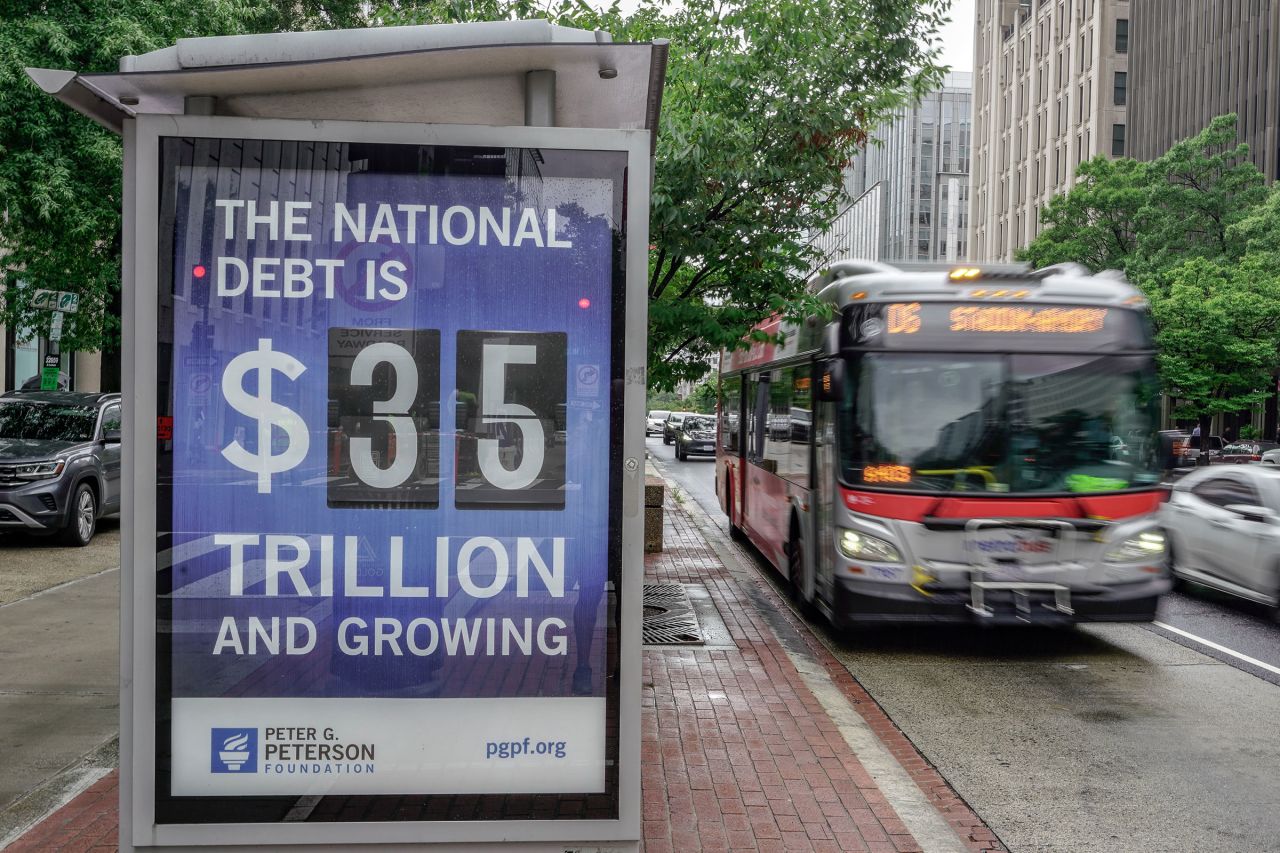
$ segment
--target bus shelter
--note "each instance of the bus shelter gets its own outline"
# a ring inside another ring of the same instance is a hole
[[[470,850],[635,849],[640,835],[639,745],[640,623],[647,222],[652,150],[665,68],[665,44],[614,44],[607,34],[523,21],[186,39],[150,54],[122,58],[117,74],[28,69],[43,90],[124,137],[124,500],[121,608],[121,849],[458,845]]]

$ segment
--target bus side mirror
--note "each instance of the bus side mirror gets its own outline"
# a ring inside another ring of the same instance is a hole
[[[818,385],[818,399],[823,402],[838,402],[844,399],[844,383],[845,363],[842,359],[836,358],[822,362]]]

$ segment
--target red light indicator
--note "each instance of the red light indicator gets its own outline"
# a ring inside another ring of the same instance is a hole
[[[193,269],[193,274],[195,278],[200,279],[205,276],[207,271],[205,266],[201,265],[196,265]]]
[[[591,306],[591,302],[589,298],[583,297],[578,302],[579,308],[583,309],[587,309]]]

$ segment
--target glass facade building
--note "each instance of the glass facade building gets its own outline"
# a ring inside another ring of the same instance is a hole
[[[968,203],[970,148],[971,74],[957,73],[948,76],[943,87],[904,109],[872,134],[872,140],[845,173],[845,190],[850,202],[819,241],[828,258],[855,257],[888,262],[953,261],[967,258]]]

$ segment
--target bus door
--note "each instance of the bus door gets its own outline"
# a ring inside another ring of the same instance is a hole
[[[743,526],[756,544],[764,550],[769,520],[767,516],[768,502],[766,491],[770,478],[766,474],[766,462],[765,452],[768,434],[768,422],[770,395],[770,373],[766,371],[751,374],[746,385],[746,406],[747,434],[746,463],[743,468],[743,481],[741,487]]]
[[[812,469],[810,479],[813,508],[812,536],[809,548],[814,557],[814,597],[831,603],[835,553],[834,519],[837,496],[835,481],[837,463],[835,441],[835,403],[819,402],[815,394],[813,424],[813,444]]]
[[[744,439],[745,428],[742,417],[744,376],[721,378],[719,424],[720,434],[720,450],[717,468],[717,488],[722,507],[730,517],[730,523],[740,528],[742,521],[742,486],[745,467],[743,463]]]

